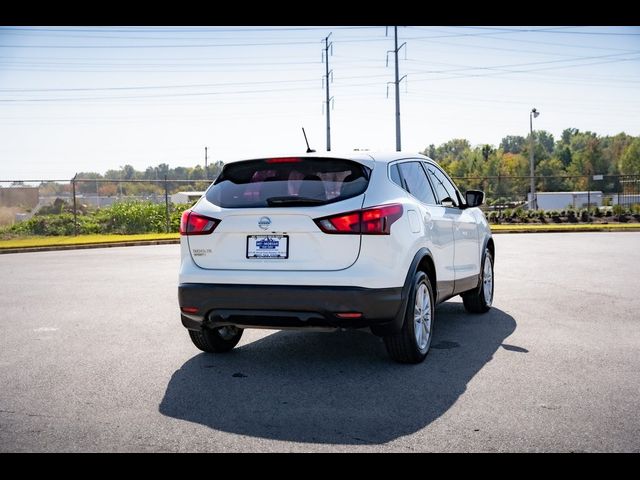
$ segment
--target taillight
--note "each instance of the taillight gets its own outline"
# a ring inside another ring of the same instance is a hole
[[[270,158],[265,160],[265,162],[269,164],[284,163],[298,163],[302,161],[301,158],[297,157],[281,157],[277,158]]]
[[[190,210],[186,210],[181,216],[180,229],[180,235],[204,235],[212,233],[216,227],[220,222],[220,220],[204,216],[196,213]]]
[[[199,309],[198,307],[186,306],[182,306],[184,307],[180,307],[180,308],[182,312],[190,314],[194,314],[198,313]]]
[[[324,233],[335,234],[359,234],[386,235],[390,234],[391,225],[402,216],[403,209],[401,204],[390,204],[356,211],[339,214],[313,220]]]

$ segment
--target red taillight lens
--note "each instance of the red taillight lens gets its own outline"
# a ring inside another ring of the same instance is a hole
[[[360,234],[360,218],[361,220],[360,212],[352,212],[350,213],[337,215],[335,216],[318,219],[315,220],[316,224],[320,227],[320,229],[326,233],[351,233]]]
[[[401,204],[391,204],[389,205],[379,206],[317,219],[314,221],[323,232],[331,234],[359,234],[386,235],[390,234],[391,225],[402,216],[403,209]]]
[[[390,234],[391,225],[401,217],[403,212],[402,204],[393,204],[385,206],[371,208],[362,211],[362,234]]]
[[[181,311],[185,313],[191,314],[195,314],[198,313],[199,309],[198,307],[184,306],[186,307],[180,307]]]
[[[180,235],[204,235],[212,233],[220,222],[220,220],[204,216],[188,210],[181,215],[180,230]]]
[[[281,157],[277,158],[270,158],[265,160],[265,162],[269,164],[284,163],[297,163],[301,162],[301,159],[297,157]]]

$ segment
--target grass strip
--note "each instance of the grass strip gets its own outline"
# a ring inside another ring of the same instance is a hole
[[[68,236],[40,236],[18,237],[4,240],[0,240],[0,249],[46,247],[94,244],[107,243],[113,243],[178,239],[179,233],[153,233],[149,234],[122,235],[114,234],[103,234]]]
[[[605,231],[629,231],[640,230],[640,223],[622,223],[618,224],[529,224],[514,224],[510,225],[500,224],[491,224],[491,228],[492,232],[501,233],[510,233],[561,232],[582,232]]]
[[[151,234],[121,235],[113,234],[102,234],[71,236],[41,236],[19,237],[7,239],[0,239],[0,249],[31,248],[111,243],[139,242],[178,239],[179,233],[153,233]],[[582,232],[605,231],[633,231],[640,230],[640,223],[619,224],[506,224],[491,224],[491,230],[496,233],[524,233],[547,232]]]

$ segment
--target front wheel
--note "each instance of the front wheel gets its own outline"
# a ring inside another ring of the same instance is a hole
[[[432,338],[434,317],[434,296],[430,280],[424,272],[417,272],[414,278],[408,301],[408,303],[402,328],[399,333],[383,337],[388,354],[393,360],[403,363],[419,363],[423,361],[429,350]]]
[[[190,337],[194,345],[199,349],[205,352],[214,353],[220,353],[232,350],[238,343],[243,333],[243,329],[233,326],[221,326],[223,327],[211,328],[204,327],[199,331],[188,330]]]
[[[480,284],[475,290],[462,294],[463,303],[466,310],[471,313],[485,313],[491,308],[494,292],[494,279],[493,258],[489,250],[486,249],[483,256],[481,273]]]

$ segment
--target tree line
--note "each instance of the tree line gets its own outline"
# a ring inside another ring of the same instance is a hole
[[[606,192],[621,191],[625,186],[616,175],[640,175],[640,138],[623,133],[612,136],[600,136],[590,131],[582,132],[574,128],[566,128],[557,141],[552,134],[544,130],[534,131],[533,136],[536,187],[538,191],[571,191],[600,190]],[[462,189],[471,188],[480,188],[486,191],[489,198],[497,201],[499,197],[512,199],[525,197],[529,189],[531,136],[508,135],[504,137],[498,147],[487,144],[472,146],[467,139],[453,139],[437,147],[431,143],[423,153],[436,161],[455,179]],[[593,181],[593,175],[604,175],[603,181]]]
[[[143,171],[138,171],[132,166],[127,164],[117,169],[110,169],[103,174],[96,172],[80,172],[75,176],[76,182],[76,193],[83,194],[109,196],[163,195],[165,190],[164,179],[168,180],[167,186],[170,194],[182,190],[204,190],[208,184],[217,177],[223,166],[223,161],[216,161],[204,168],[201,164],[191,167],[180,166],[172,168],[166,163],[148,167]],[[40,185],[40,195],[55,195],[70,191],[71,186],[49,182],[45,182]],[[90,182],[90,180],[114,180],[114,182]],[[188,183],[180,182],[174,180],[188,180]],[[147,181],[145,182],[130,182],[133,181]]]
[[[593,132],[567,127],[558,139],[544,129],[533,132],[536,185],[537,191],[571,191],[600,190],[606,193],[624,190],[625,186],[617,176],[622,175],[640,175],[640,138],[623,133],[612,136],[600,136]],[[437,146],[431,144],[422,153],[438,162],[457,182],[462,189],[479,188],[485,191],[489,200],[496,202],[502,199],[524,199],[529,189],[531,137],[508,135],[503,138],[498,146],[484,144],[473,146],[467,139],[455,138]],[[204,190],[208,182],[216,178],[223,166],[223,161],[216,161],[209,165],[207,171],[200,164],[193,167],[171,167],[165,163],[139,171],[129,164],[103,173],[93,172],[81,172],[77,174],[76,191],[81,194],[119,195],[124,196],[137,195],[164,194],[164,180],[166,176],[170,193],[181,190]],[[44,184],[40,185],[42,194],[57,194],[69,191],[70,185]],[[114,183],[99,183],[84,181],[89,179],[114,180]],[[593,181],[593,174],[606,176],[602,181]],[[127,180],[147,180],[151,183],[134,183]],[[189,180],[190,183],[171,182],[171,180]]]

